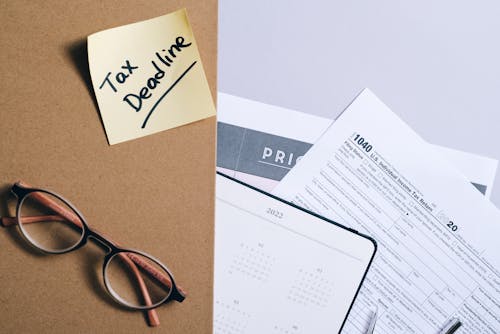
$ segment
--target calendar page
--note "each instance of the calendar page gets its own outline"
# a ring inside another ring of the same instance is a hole
[[[265,194],[224,176],[218,174],[216,188],[215,278],[214,297],[214,334],[286,333],[290,334],[339,333],[375,252],[375,243],[369,238]]]

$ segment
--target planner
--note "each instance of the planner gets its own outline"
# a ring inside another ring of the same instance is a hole
[[[216,211],[214,305],[214,333],[339,333],[376,251],[376,244],[373,239],[265,193],[219,173],[216,177]]]

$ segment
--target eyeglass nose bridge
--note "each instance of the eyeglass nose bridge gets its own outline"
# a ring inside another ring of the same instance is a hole
[[[107,238],[99,232],[94,230],[94,229],[87,228],[86,233],[86,234],[83,239],[91,239],[95,241],[99,244],[104,247],[108,250],[107,255],[112,255],[110,254],[115,253],[120,250],[119,249],[117,245],[112,241]]]

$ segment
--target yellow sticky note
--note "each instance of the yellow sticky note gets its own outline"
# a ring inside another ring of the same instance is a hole
[[[186,10],[182,9],[167,15],[99,32],[88,36],[88,57],[93,86],[108,140],[110,145],[137,138],[186,124],[215,115],[215,108],[192,31],[187,17]]]

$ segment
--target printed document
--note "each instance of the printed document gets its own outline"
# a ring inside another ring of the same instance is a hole
[[[372,310],[378,305],[379,317],[375,332],[387,334],[400,333],[437,334],[451,317],[457,316],[463,323],[462,333],[500,334],[500,212],[474,188],[462,174],[458,172],[386,106],[370,90],[364,90],[332,125],[275,189],[274,194],[373,237],[378,242],[378,251],[342,333],[360,334],[365,332]]]

